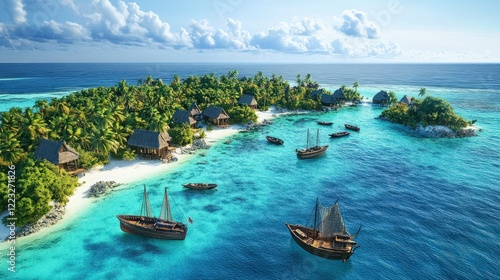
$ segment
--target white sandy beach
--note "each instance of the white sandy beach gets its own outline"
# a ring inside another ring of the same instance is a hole
[[[178,158],[177,162],[165,163],[161,161],[139,160],[125,161],[113,160],[107,165],[93,168],[78,177],[81,184],[69,198],[63,220],[66,221],[78,216],[77,214],[96,199],[88,197],[87,194],[92,185],[99,181],[114,181],[120,184],[125,184],[145,179],[160,173],[164,173],[181,163],[186,161],[193,155],[189,154],[181,154],[179,147],[173,155]],[[205,142],[210,145],[237,133],[246,127],[240,125],[235,125],[222,129],[216,128],[210,131],[206,131]],[[257,111],[258,123],[276,117],[275,107],[267,111]],[[59,221],[56,225],[44,228],[39,231],[28,236],[31,238],[36,238],[53,231],[56,226],[63,221]],[[0,240],[5,240],[9,235],[9,229],[1,223],[0,228]],[[5,211],[2,216],[6,214]]]

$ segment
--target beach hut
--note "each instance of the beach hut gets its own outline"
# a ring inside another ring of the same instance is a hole
[[[324,106],[329,107],[333,107],[338,105],[338,102],[334,96],[329,94],[322,94],[321,97],[321,104]]]
[[[188,109],[189,115],[189,116],[193,118],[197,121],[199,121],[203,119],[203,115],[201,110],[199,108],[195,102],[192,102],[192,103]]]
[[[177,124],[184,124],[184,123],[188,124],[191,128],[195,128],[196,127],[197,121],[191,116],[189,111],[185,110],[176,110],[172,118],[174,123]]]
[[[376,94],[373,98],[373,103],[376,104],[388,104],[390,99],[390,98],[387,92],[382,90]]]
[[[222,107],[217,107],[212,105],[208,107],[203,111],[203,114],[207,122],[211,123],[217,126],[228,126],[229,124],[229,116]]]
[[[398,102],[403,103],[407,103],[405,104],[410,105],[412,102],[410,98],[406,95],[404,95],[404,97]]]
[[[344,90],[342,87],[338,89],[333,93],[333,96],[337,101],[342,102],[346,101],[347,98],[346,97],[344,91]]]
[[[74,171],[78,169],[79,158],[79,154],[64,141],[54,141],[42,138],[40,143],[36,150],[35,149],[34,157],[40,159],[44,159],[54,164],[67,171]]]
[[[169,159],[171,156],[171,152],[169,148],[169,142],[171,138],[167,132],[159,132],[137,129],[133,133],[128,140],[128,144],[132,149],[136,151],[139,156],[146,159]]]
[[[252,109],[257,109],[257,102],[255,98],[256,97],[252,95],[248,95],[244,94],[239,99],[238,104],[241,105],[247,105]]]

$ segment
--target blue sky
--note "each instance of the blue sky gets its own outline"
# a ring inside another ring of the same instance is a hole
[[[0,5],[0,62],[343,62],[500,62],[500,17],[497,13],[500,9],[500,1],[492,0],[463,1],[397,0],[375,0],[371,1],[349,0],[324,1],[200,0],[166,1],[152,0],[1,0]]]

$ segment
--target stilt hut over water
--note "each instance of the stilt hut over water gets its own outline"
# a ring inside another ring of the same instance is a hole
[[[58,167],[67,171],[74,171],[78,169],[79,159],[79,154],[64,141],[54,141],[42,138],[40,143],[36,150],[35,149],[34,157],[40,159],[44,159],[54,164],[60,166]]]
[[[378,92],[373,98],[373,103],[376,104],[388,104],[390,99],[390,98],[387,92],[382,90],[383,91]]]
[[[171,152],[169,148],[169,142],[171,138],[167,132],[158,132],[136,129],[129,139],[127,144],[133,149],[134,149],[139,156],[146,159],[169,159],[171,156]]]
[[[220,127],[224,127],[229,126],[229,116],[222,107],[208,106],[203,112],[203,114],[206,120],[211,123],[215,125]]]

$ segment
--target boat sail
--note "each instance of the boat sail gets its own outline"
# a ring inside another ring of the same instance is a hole
[[[318,128],[316,140],[316,145],[312,147],[309,147],[309,130],[307,130],[307,144],[306,148],[300,149],[296,149],[296,151],[298,159],[308,159],[318,157],[324,154],[328,147],[328,145],[322,146],[319,145],[319,130]]]
[[[338,201],[331,207],[319,206],[319,201],[317,198],[314,210],[314,223],[312,228],[310,227],[285,223],[291,234],[293,239],[297,244],[310,253],[325,258],[330,259],[347,261],[358,247],[355,240],[361,228],[361,226],[355,235],[351,236],[345,225],[338,205]]]
[[[120,222],[120,228],[125,232],[141,235],[153,238],[176,240],[184,240],[187,232],[187,226],[182,223],[174,221],[172,215],[168,198],[167,188],[165,188],[163,202],[159,218],[154,217],[152,214],[151,208],[148,197],[146,186],[144,186],[143,196],[143,200],[141,208],[141,212],[139,216],[133,215],[116,215]]]

